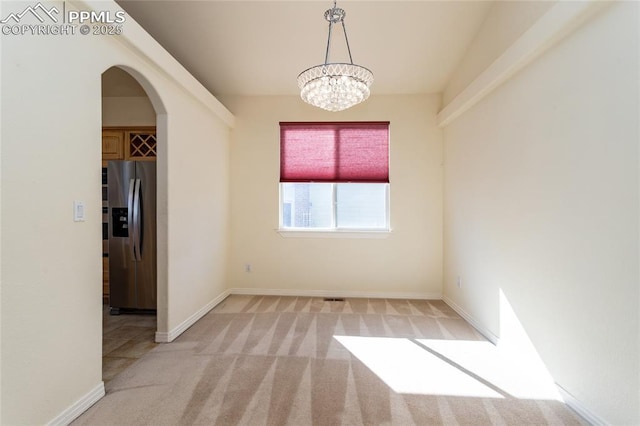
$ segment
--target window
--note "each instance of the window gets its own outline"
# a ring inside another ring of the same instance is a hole
[[[332,231],[349,230],[389,230],[389,122],[340,122],[335,123],[280,123],[281,139],[280,166],[280,228],[291,230],[328,230]]]

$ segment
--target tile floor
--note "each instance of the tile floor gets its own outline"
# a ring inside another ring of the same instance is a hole
[[[157,345],[154,340],[156,328],[156,316],[149,314],[124,314],[113,316],[109,314],[109,308],[105,305],[103,309],[103,346],[102,351],[103,357],[102,372],[105,384]]]

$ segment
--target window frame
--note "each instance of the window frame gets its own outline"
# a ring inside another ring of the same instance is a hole
[[[279,220],[278,231],[281,233],[335,233],[339,234],[358,233],[387,233],[391,232],[390,208],[390,183],[370,183],[373,185],[384,185],[385,191],[385,224],[384,228],[363,228],[337,227],[338,210],[337,192],[337,185],[347,185],[350,183],[338,182],[318,182],[315,184],[331,185],[332,198],[331,215],[331,221],[332,227],[316,228],[312,228],[288,226],[283,226],[283,185],[295,183],[293,182],[279,182]],[[309,183],[314,185],[314,182]]]
[[[278,184],[279,200],[278,227],[277,231],[283,236],[313,236],[328,237],[332,236],[375,237],[390,235],[391,230],[390,163],[390,121],[346,121],[342,122],[328,121],[320,122],[280,122],[279,160],[280,178]],[[353,125],[358,127],[369,125],[376,127],[384,124],[386,133],[386,153],[385,178],[380,180],[366,180],[343,180],[342,178],[332,181],[314,179],[312,175],[307,180],[283,179],[283,128],[290,129],[300,126],[325,126],[329,129],[339,132],[342,125],[344,129],[349,129]],[[283,188],[284,184],[320,184],[331,185],[331,228],[283,226],[284,205]],[[385,217],[385,226],[378,228],[362,228],[338,227],[338,185],[348,185],[350,184],[369,184],[384,185],[385,201],[384,211]]]

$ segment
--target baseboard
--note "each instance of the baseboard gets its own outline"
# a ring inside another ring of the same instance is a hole
[[[168,343],[174,340],[195,323],[231,294],[229,290],[226,290],[204,306],[172,330],[165,332],[155,332],[155,341],[159,343]]]
[[[444,302],[448,305],[462,317],[471,325],[481,334],[488,340],[495,345],[497,345],[499,341],[499,337],[484,327],[472,316],[468,313],[451,299],[445,295],[443,298]]]
[[[348,291],[305,290],[291,289],[267,289],[245,288],[233,288],[229,290],[230,294],[239,295],[285,296],[306,297],[332,297],[355,298],[376,298],[399,299],[419,299],[442,300],[442,294],[438,293],[423,293],[401,292],[389,292],[391,293]]]
[[[565,404],[581,417],[589,424],[595,426],[605,425],[609,425],[609,423],[605,421],[591,411],[580,402],[567,391],[563,387],[556,383],[556,386]]]
[[[442,300],[442,295],[438,293],[425,293],[395,292],[389,293],[367,292],[339,291],[291,290],[293,289],[265,289],[243,288],[233,288],[227,290],[211,301],[176,327],[168,332],[155,332],[155,341],[159,343],[168,343],[174,340],[195,323],[231,294],[246,295],[283,296],[314,297],[334,297],[357,298],[379,298],[402,299],[421,299]]]
[[[59,425],[64,426],[68,425],[88,409],[105,395],[105,391],[104,382],[101,381],[97,386],[57,416],[47,424],[53,426]]]

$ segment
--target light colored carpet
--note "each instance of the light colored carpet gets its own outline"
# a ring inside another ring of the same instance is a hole
[[[463,347],[491,345],[442,301],[359,299],[326,302],[322,298],[242,296],[235,295],[228,298],[172,343],[159,345],[107,384],[107,395],[73,423],[77,425],[398,425],[582,424],[580,419],[560,401],[517,397],[500,383],[489,379],[490,371],[468,367],[473,355],[466,348],[457,358],[446,351],[445,343],[459,344]]]

